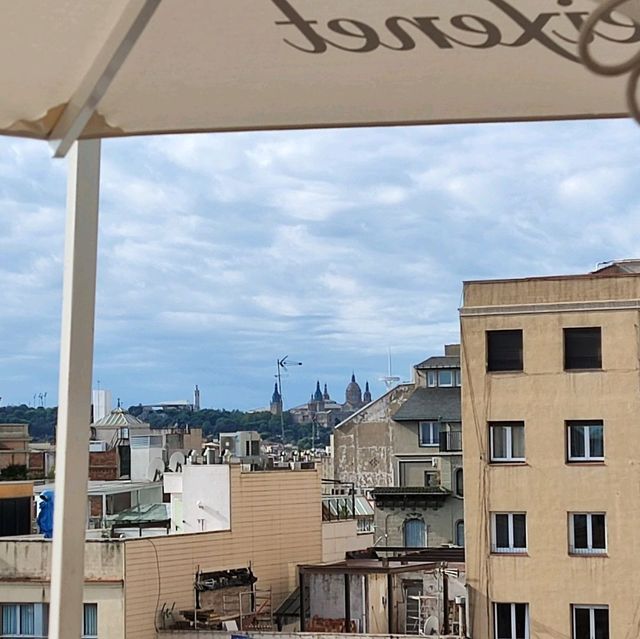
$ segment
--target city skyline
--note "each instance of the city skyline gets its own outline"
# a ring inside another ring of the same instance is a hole
[[[362,384],[368,379],[375,398],[385,390],[379,378],[387,374],[387,348],[392,352],[394,373],[409,380],[412,365],[458,340],[458,309],[463,280],[584,272],[609,259],[638,256],[639,199],[635,187],[640,171],[635,151],[637,128],[628,121],[579,122],[226,134],[105,141],[103,151],[94,388],[98,380],[126,405],[189,398],[196,383],[201,387],[203,407],[253,409],[267,405],[273,388],[276,359],[287,354],[305,364],[282,381],[286,407],[305,402],[319,378],[334,396],[339,398],[353,370]],[[46,144],[9,138],[0,142],[0,247],[4,254],[0,271],[1,333],[4,337],[0,389],[3,404],[30,403],[34,393],[48,393],[47,405],[56,405],[66,163],[52,160]]]

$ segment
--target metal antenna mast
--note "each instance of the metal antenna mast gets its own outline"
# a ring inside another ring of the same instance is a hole
[[[277,359],[277,368],[278,390],[280,394],[281,406],[280,414],[282,443],[284,444],[284,439],[285,435],[284,430],[284,402],[281,378],[281,371],[289,372],[287,366],[301,366],[303,362],[288,362],[288,355],[285,355],[284,357]]]

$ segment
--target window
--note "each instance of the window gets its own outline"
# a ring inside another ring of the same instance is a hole
[[[438,385],[441,387],[450,387],[454,385],[454,374],[453,370],[443,369],[438,371]]]
[[[439,445],[440,435],[440,422],[421,422],[419,425],[419,442],[420,446],[434,446]]]
[[[370,533],[374,532],[374,522],[373,517],[357,517],[357,534],[364,533]]]
[[[487,331],[487,371],[491,372],[502,371],[523,371],[523,335],[522,330],[494,330],[492,331]]]
[[[496,462],[525,462],[524,422],[490,422],[490,431],[491,461]]]
[[[426,547],[426,529],[424,521],[422,519],[414,518],[405,519],[403,530],[404,542],[404,547]]]
[[[526,530],[526,513],[494,513],[492,516],[492,552],[497,553],[523,553],[527,551]]]
[[[455,532],[455,542],[457,546],[464,547],[464,520],[460,520],[456,523]]]
[[[46,635],[46,616],[47,604],[37,603],[22,603],[18,604],[0,604],[0,637],[3,639],[11,639],[25,637],[41,637]]]
[[[568,461],[604,461],[603,421],[599,420],[592,420],[590,421],[567,421],[567,434],[568,456]]]
[[[590,328],[564,328],[564,366],[565,370],[588,369],[602,369],[601,344],[601,327],[592,327]]]
[[[455,472],[455,494],[460,497],[464,496],[463,472],[463,468],[458,468]]]
[[[439,472],[437,471],[424,471],[424,487],[436,487],[440,485]]]
[[[494,631],[495,635],[494,639],[529,639],[529,621],[528,604],[522,603],[494,603]]]
[[[429,387],[436,387],[437,385],[437,371],[433,370],[429,370],[427,373],[427,383]]]
[[[569,518],[570,532],[570,546],[569,550],[571,554],[602,554],[606,553],[606,517],[604,513],[571,513]]]
[[[461,370],[459,369],[455,369],[455,386],[459,387],[460,385],[461,387]]]
[[[609,639],[609,613],[608,606],[594,606],[572,605],[572,611],[573,639]]]
[[[98,637],[97,610],[97,603],[85,603],[83,607],[83,633],[82,635],[83,639],[93,639]]]

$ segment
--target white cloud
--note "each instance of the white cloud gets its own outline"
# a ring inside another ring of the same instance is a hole
[[[385,372],[387,346],[394,352],[394,367],[407,376],[411,364],[441,350],[443,342],[455,341],[462,279],[584,271],[604,259],[640,255],[640,198],[637,193],[640,164],[636,150],[640,131],[621,121],[362,130],[206,135],[105,142],[104,148],[95,375],[127,403],[188,395],[193,384],[200,383],[207,404],[247,407],[263,405],[272,389],[274,359],[287,353],[305,363],[286,380],[291,402],[304,401],[317,377],[330,380],[335,396],[352,370],[382,391],[377,379]],[[0,375],[0,396],[28,399],[36,388],[55,396],[65,189],[64,163],[51,161],[45,145],[12,140],[0,142],[0,275],[0,333],[7,337],[0,359],[10,363]]]

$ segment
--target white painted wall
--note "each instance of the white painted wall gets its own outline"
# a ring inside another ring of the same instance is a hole
[[[366,549],[373,546],[374,542],[374,537],[373,533],[359,534],[357,530],[357,522],[354,518],[353,520],[325,521],[322,522],[322,540],[323,562],[328,563],[339,561],[344,561],[347,552]]]
[[[180,473],[166,473],[164,477],[164,491],[171,494],[172,514],[172,529],[181,532],[189,533],[203,531],[231,530],[230,482],[230,470],[228,464],[213,464],[211,465],[185,465]]]
[[[110,390],[101,389],[101,390],[92,390],[93,417],[93,421],[96,422],[112,412],[112,394]]]
[[[160,445],[144,446],[139,445],[138,442],[146,441],[144,436],[139,437],[131,437],[131,446],[130,450],[131,460],[131,473],[130,478],[134,481],[144,481],[152,479],[149,475],[149,467],[152,460],[163,460],[163,449],[160,441]],[[156,440],[161,440],[161,436],[152,436],[154,444]]]

